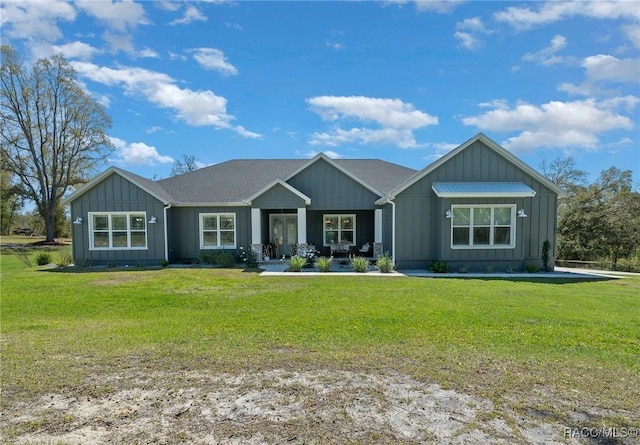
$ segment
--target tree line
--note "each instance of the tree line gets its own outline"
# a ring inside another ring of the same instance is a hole
[[[73,67],[60,55],[42,59],[29,66],[11,46],[1,45],[2,63],[0,69],[0,230],[3,235],[9,234],[15,217],[26,201],[32,202],[43,224],[47,242],[61,234],[68,221],[60,202],[63,196],[90,179],[113,148],[107,133],[111,120],[104,109],[77,81]],[[632,171],[612,167],[603,171],[595,182],[588,184],[586,172],[577,169],[572,157],[542,163],[540,167],[545,176],[567,192],[567,196],[559,199],[557,255],[559,259],[590,261],[609,257],[614,267],[620,259],[628,259],[638,254],[637,248],[640,243],[640,194],[633,182]],[[198,169],[198,160],[193,156],[185,156],[173,164],[171,176]]]

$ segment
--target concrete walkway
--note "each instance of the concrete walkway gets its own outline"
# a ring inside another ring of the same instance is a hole
[[[561,279],[590,279],[601,278],[616,279],[631,275],[640,276],[640,274],[636,274],[623,272],[601,271],[593,270],[556,267],[554,271],[548,273],[544,272],[532,273],[523,272],[515,273],[435,273],[425,270],[405,270],[395,271],[391,273],[381,273],[377,271],[370,271],[363,273],[359,273],[351,271],[345,268],[345,271],[322,272],[311,269],[298,272],[287,272],[288,264],[281,262],[273,262],[269,263],[262,263],[259,267],[264,271],[259,275],[264,276],[299,276],[303,277],[318,276],[369,276],[402,277],[447,278],[476,278],[489,279],[494,278]]]

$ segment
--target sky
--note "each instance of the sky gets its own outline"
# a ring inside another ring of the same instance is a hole
[[[85,91],[104,106],[113,123],[107,132],[115,148],[103,168],[113,165],[152,179],[169,177],[174,161],[193,155],[201,167],[239,158],[310,158],[322,151],[332,158],[376,158],[416,169],[423,168],[481,131],[537,170],[556,159],[571,156],[592,182],[608,167],[633,170],[636,182],[640,168],[640,1],[603,2],[363,1],[327,2],[287,1],[113,1],[0,0],[1,42],[15,47],[28,62],[60,53],[72,64]]]

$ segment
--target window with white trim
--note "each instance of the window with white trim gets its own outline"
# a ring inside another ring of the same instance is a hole
[[[489,249],[494,248],[515,248],[515,239],[516,205],[452,205],[451,245],[452,249],[461,248]]]
[[[211,249],[236,248],[236,217],[235,213],[211,213],[209,214],[200,214],[200,249]]]
[[[92,212],[88,214],[89,219],[90,247],[91,250],[121,249],[147,249],[147,233],[146,212]]]
[[[347,245],[355,245],[356,235],[356,214],[325,214],[323,217],[323,240],[325,246],[340,243]]]

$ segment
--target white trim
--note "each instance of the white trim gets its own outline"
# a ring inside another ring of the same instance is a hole
[[[285,182],[280,179],[276,179],[268,185],[264,187],[257,192],[251,196],[245,201],[249,204],[255,199],[265,193],[276,185],[280,185],[286,188],[286,189],[300,198],[305,201],[305,205],[311,205],[311,198],[310,198],[289,184]]]
[[[508,160],[553,191],[560,197],[567,196],[566,192],[515,156],[488,137],[482,133],[478,134],[432,163],[389,193],[388,195],[376,201],[376,204],[382,205],[388,200],[393,200],[400,193],[426,176],[477,141],[481,142],[494,151]]]
[[[164,246],[165,260],[169,262],[169,257],[168,236],[167,211],[167,210],[171,208],[171,204],[169,204],[165,206],[163,211],[164,215],[164,219],[163,223],[164,229]]]
[[[479,250],[514,249],[516,246],[516,233],[517,229],[516,204],[460,204],[451,206],[452,210],[459,208],[466,208],[470,209],[469,236],[469,240],[470,244],[453,244],[454,218],[448,219],[450,222],[450,248],[454,250],[470,250],[468,249]],[[489,227],[490,244],[473,245],[473,227],[488,227],[483,225],[473,225],[473,208],[491,208],[491,223]],[[511,208],[510,240],[510,244],[495,244],[491,242],[494,237],[494,229],[497,227],[507,227],[494,225],[494,208]]]
[[[125,250],[148,250],[148,228],[146,211],[124,211],[104,212],[88,212],[88,225],[89,247],[89,251],[102,251]],[[94,216],[104,216],[108,217],[108,228],[105,230],[99,230],[98,233],[107,233],[109,236],[109,247],[95,247],[94,240]],[[144,226],[145,246],[131,247],[131,238],[132,232],[144,232],[141,230],[132,230],[130,218],[133,216],[143,216]],[[127,234],[127,247],[113,247],[113,232],[126,232]],[[112,229],[112,216],[126,216],[126,229],[116,230]]]
[[[383,209],[375,209],[374,214],[374,242],[382,243],[383,233]]]
[[[297,221],[298,243],[303,244],[307,244],[307,220],[306,207],[296,209],[298,218]]]
[[[252,244],[262,244],[261,237],[261,208],[252,208],[251,211]]]
[[[306,169],[310,166],[316,162],[321,159],[327,162],[347,176],[374,193],[380,197],[384,197],[384,194],[364,181],[360,178],[341,166],[333,160],[321,152],[315,156],[308,162],[304,164],[283,179],[287,181]]]
[[[199,213],[199,234],[200,248],[201,250],[222,249],[233,249],[237,248],[237,218],[236,213],[213,212],[215,213]],[[214,215],[217,219],[217,227],[216,231],[218,244],[215,246],[204,246],[204,235],[203,222],[205,217],[213,217]],[[232,216],[234,225],[233,229],[234,239],[233,245],[221,245],[221,232],[231,232],[227,229],[223,230],[220,226],[220,217],[224,217]]]

